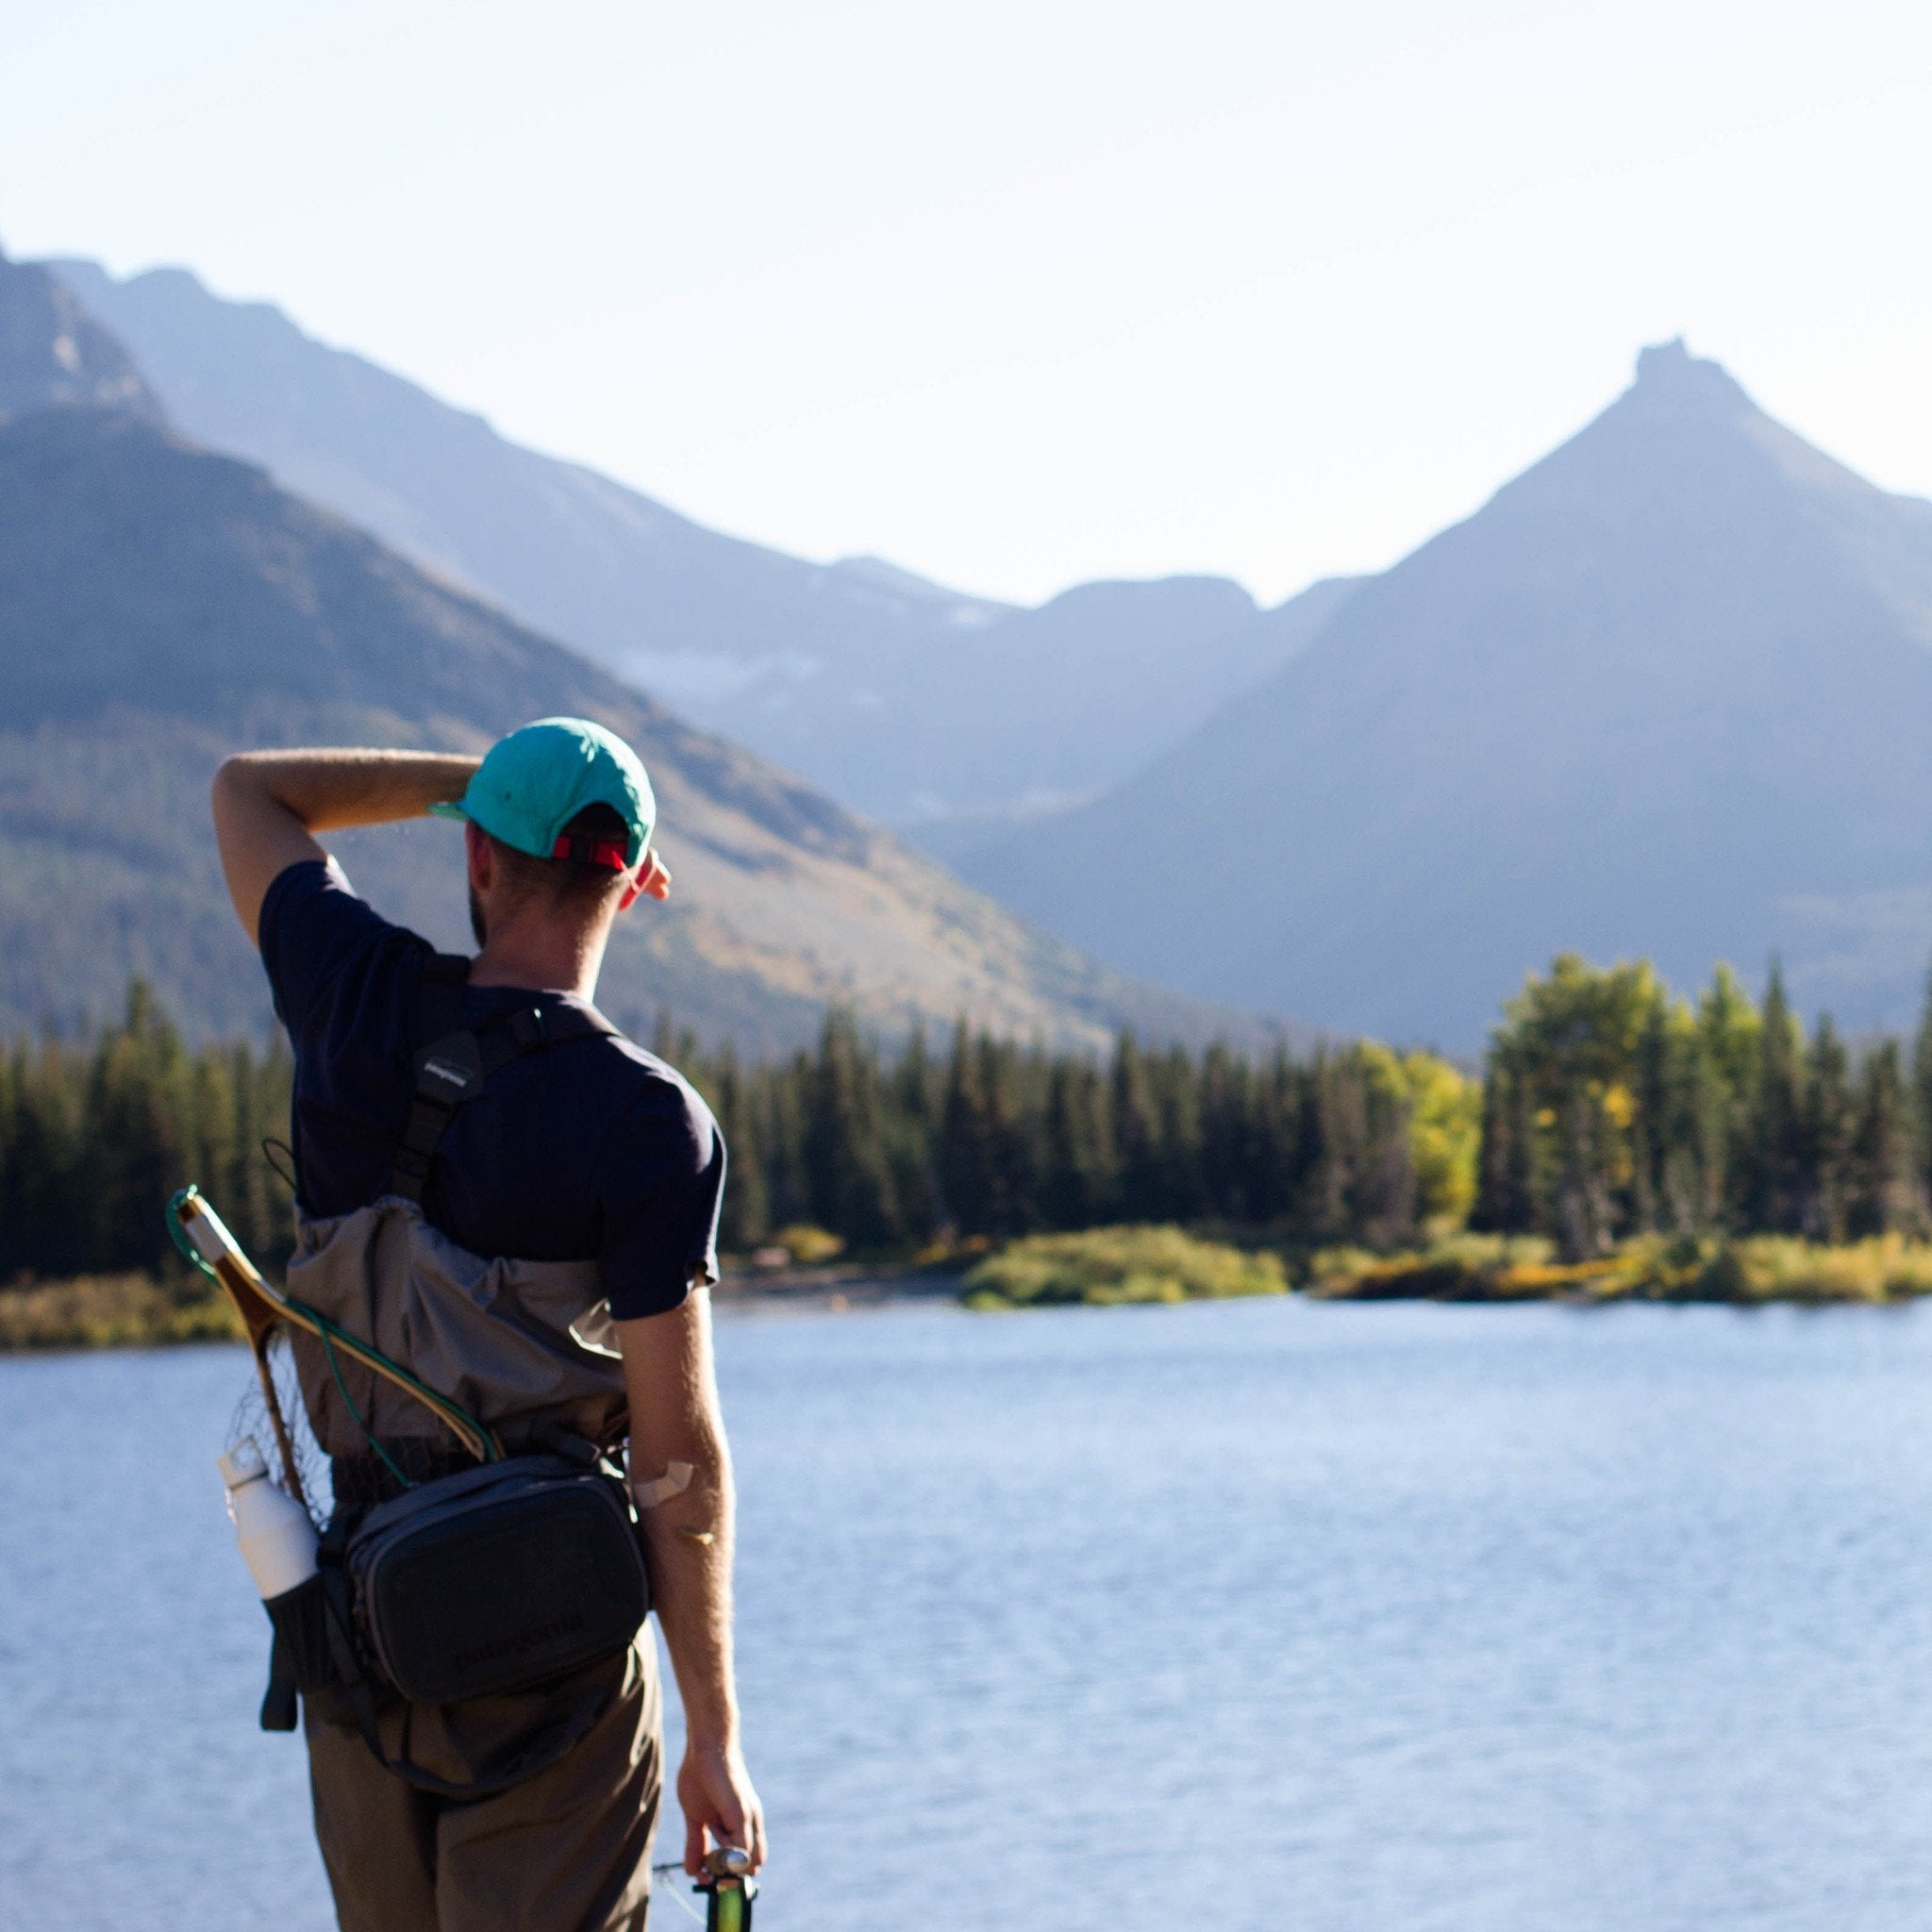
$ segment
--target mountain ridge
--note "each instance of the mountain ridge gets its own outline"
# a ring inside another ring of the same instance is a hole
[[[1295,619],[1272,624],[1240,587],[1219,578],[1079,587],[1034,611],[936,586],[877,558],[816,564],[712,531],[595,471],[509,443],[477,415],[453,407],[359,355],[316,342],[271,304],[224,302],[184,269],[161,269],[118,281],[86,260],[49,264],[75,294],[131,345],[174,419],[199,441],[264,464],[281,481],[646,690],[934,849],[980,836],[983,821],[1099,791],[1236,691],[1274,671],[1301,634]],[[1192,675],[1148,697],[1149,655],[1187,658]]]
[[[1720,957],[1753,970],[1777,951],[1798,995],[1857,1024],[1901,1024],[1914,1011],[1932,935],[1932,814],[1921,802],[1932,695],[1932,505],[1887,495],[1764,415],[1728,374],[1674,343],[1645,351],[1633,384],[1591,424],[1383,575],[1360,585],[1290,665],[1103,798],[964,859],[966,875],[1117,965],[1214,997],[1290,1003],[1325,1025],[1472,1047],[1502,999],[1557,950],[1656,958],[1679,984],[1698,984]],[[1136,857],[1136,883],[1168,916],[1148,921],[1094,870],[1134,824],[1153,827]]]

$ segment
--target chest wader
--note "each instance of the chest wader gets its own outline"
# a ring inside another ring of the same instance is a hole
[[[350,1214],[320,1221],[298,1214],[298,1245],[287,1275],[293,1351],[309,1422],[335,1472],[335,1508],[320,1541],[317,1575],[266,1606],[275,1633],[263,1728],[293,1729],[299,1694],[324,1721],[353,1724],[379,1762],[414,1787],[458,1799],[503,1790],[550,1766],[591,1730],[617,1697],[649,1600],[634,1503],[614,1456],[628,1425],[622,1369],[595,1263],[485,1259],[451,1241],[425,1220],[420,1201],[447,1125],[508,1061],[615,1031],[594,1012],[531,1004],[473,1031],[460,1024],[467,958],[431,955],[424,963],[415,1029],[415,1084],[388,1192]],[[425,1741],[437,1769],[415,1761]]]

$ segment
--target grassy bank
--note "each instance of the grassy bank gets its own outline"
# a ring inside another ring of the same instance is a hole
[[[226,1297],[199,1282],[158,1282],[144,1273],[87,1276],[0,1291],[0,1354],[42,1350],[165,1345],[242,1339],[241,1324]]]
[[[1324,1298],[1508,1301],[1555,1298],[1591,1302],[1646,1300],[1727,1303],[1879,1304],[1911,1299],[1932,1291],[1932,1246],[1892,1235],[1831,1246],[1778,1236],[1652,1238],[1628,1241],[1601,1257],[1570,1265],[1555,1260],[1551,1243],[1533,1238],[1464,1235],[1418,1250],[1378,1257],[1342,1248],[1317,1254],[1308,1262],[1304,1282],[1309,1292]]]
[[[1291,1286],[1320,1299],[1424,1299],[1468,1302],[1657,1300],[1727,1303],[1884,1304],[1932,1293],[1932,1245],[1890,1236],[1828,1246],[1783,1237],[1644,1239],[1582,1263],[1559,1263],[1550,1241],[1535,1237],[1459,1235],[1419,1248],[1383,1254],[1342,1246],[1303,1255],[1203,1240],[1174,1227],[1118,1227],[1018,1240],[980,1263],[965,1277],[967,1305],[982,1308],[1179,1301],[1283,1292]]]
[[[1173,1226],[1121,1226],[1078,1233],[1036,1236],[1018,1241],[976,1264],[964,1278],[966,1305],[981,1308],[1052,1306],[1163,1303],[1285,1293],[1290,1284],[1282,1259],[1271,1251],[1249,1251],[1195,1238]]]
[[[1780,1237],[1646,1239],[1581,1263],[1562,1264],[1541,1238],[1457,1235],[1420,1248],[1383,1254],[1345,1246],[1306,1253],[1202,1237],[1174,1226],[1120,1226],[1021,1239],[978,1258],[964,1276],[963,1300],[975,1309],[1169,1303],[1282,1294],[1296,1290],[1321,1300],[1427,1300],[1491,1303],[1555,1300],[1590,1304],[1637,1300],[1732,1304],[1890,1304],[1932,1293],[1932,1245],[1891,1235],[1830,1246]],[[148,1346],[241,1339],[231,1305],[198,1280],[127,1274],[90,1276],[0,1291],[0,1352]],[[936,1272],[938,1260],[927,1253],[915,1264],[851,1265],[852,1280]],[[820,1288],[837,1288],[831,1269],[804,1270]],[[736,1287],[757,1286],[761,1277],[748,1274]]]

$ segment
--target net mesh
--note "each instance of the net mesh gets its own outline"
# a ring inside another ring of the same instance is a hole
[[[333,1504],[329,1459],[312,1432],[303,1400],[288,1328],[281,1324],[273,1331],[264,1349],[265,1369],[287,1430],[295,1480],[291,1481],[260,1376],[252,1372],[239,1400],[228,1430],[227,1446],[231,1451],[244,1441],[253,1441],[262,1456],[272,1482],[287,1493],[303,1499],[319,1530],[325,1524]]]

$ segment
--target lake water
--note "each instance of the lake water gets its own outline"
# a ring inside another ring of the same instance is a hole
[[[719,1354],[743,1491],[741,1642],[750,1752],[775,1846],[758,1920],[765,1932],[1153,1932],[1206,1925],[1320,1932],[1923,1931],[1932,1901],[1932,1312],[1314,1306],[1291,1301],[980,1318],[927,1306],[837,1314],[727,1312]],[[308,1833],[300,1745],[253,1729],[266,1636],[223,1513],[213,1460],[248,1365],[236,1350],[0,1361],[0,1925],[22,1932],[322,1932],[333,1923]]]

